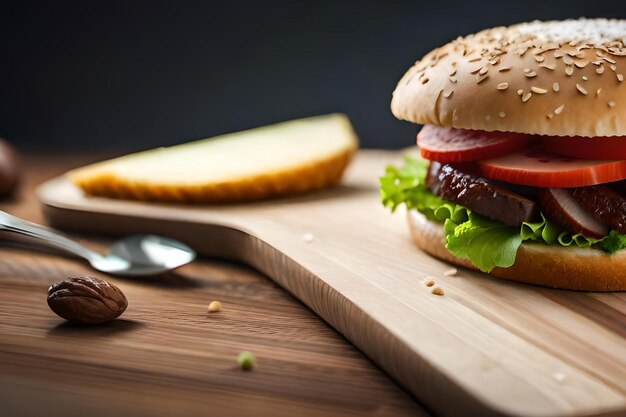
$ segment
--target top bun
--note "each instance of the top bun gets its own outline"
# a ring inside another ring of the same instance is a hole
[[[391,105],[392,112],[397,118],[421,124],[431,124],[449,127],[491,131],[506,131],[557,136],[626,136],[626,47],[626,20],[581,19],[575,20],[524,23],[508,27],[498,27],[457,39],[429,53],[408,70],[395,88]]]

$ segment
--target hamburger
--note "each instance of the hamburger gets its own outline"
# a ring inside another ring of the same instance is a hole
[[[595,291],[626,291],[626,98],[626,20],[580,19],[576,20],[525,23],[490,29],[457,39],[429,53],[412,66],[396,85],[391,104],[392,113],[399,119],[423,125],[417,136],[421,159],[405,159],[404,167],[389,166],[380,180],[382,203],[393,210],[400,205],[406,205],[412,239],[420,249],[440,259],[503,278],[555,288]]]

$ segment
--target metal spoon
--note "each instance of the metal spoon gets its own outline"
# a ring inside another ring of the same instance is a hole
[[[91,250],[59,234],[53,232],[43,227],[0,211],[0,231],[16,233],[40,240],[48,246],[60,249],[86,259],[94,269],[111,274],[141,276],[154,275],[169,271],[192,261],[197,257],[195,251],[186,245],[176,240],[154,235],[133,235],[120,240],[111,245],[105,256]]]

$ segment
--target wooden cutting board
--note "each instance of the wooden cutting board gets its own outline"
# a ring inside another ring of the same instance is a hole
[[[396,152],[360,151],[340,187],[313,195],[242,205],[189,207],[87,198],[63,176],[43,184],[37,192],[50,225],[66,230],[98,232],[113,235],[146,232],[164,234],[184,241],[204,255],[240,260],[263,272],[302,301],[346,337],[431,409],[442,416],[626,416],[626,293],[587,293],[548,289],[509,282],[464,269],[455,276],[442,275],[450,266],[417,250],[410,241],[403,213],[390,214],[379,202],[377,178],[388,163],[397,163],[401,156]],[[445,296],[435,296],[420,280],[431,275],[444,290]]]

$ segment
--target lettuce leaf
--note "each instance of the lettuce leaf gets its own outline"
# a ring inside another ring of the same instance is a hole
[[[446,248],[457,257],[469,260],[482,271],[489,272],[495,267],[508,267],[514,264],[517,251],[522,242],[522,238],[517,228],[511,227],[497,221],[491,220],[467,210],[469,217],[466,222],[459,224],[454,223],[450,218],[444,224],[444,230],[449,230],[446,234]]]
[[[601,240],[567,232],[548,220],[541,213],[541,222],[524,222],[519,228],[508,226],[475,213],[463,206],[445,201],[431,193],[425,186],[425,179],[429,161],[418,159],[406,158],[403,167],[388,166],[384,176],[380,178],[380,188],[382,204],[394,211],[403,204],[409,209],[416,209],[431,220],[443,223],[447,249],[457,257],[471,261],[481,271],[488,272],[497,267],[509,267],[514,264],[517,251],[523,241],[534,241],[545,244],[567,246],[573,245],[584,248],[594,246],[610,253],[626,248],[626,235],[613,231]]]
[[[613,229],[608,236],[603,239],[601,245],[603,250],[611,254],[613,254],[619,250],[626,248],[626,235],[620,233],[614,230]]]

